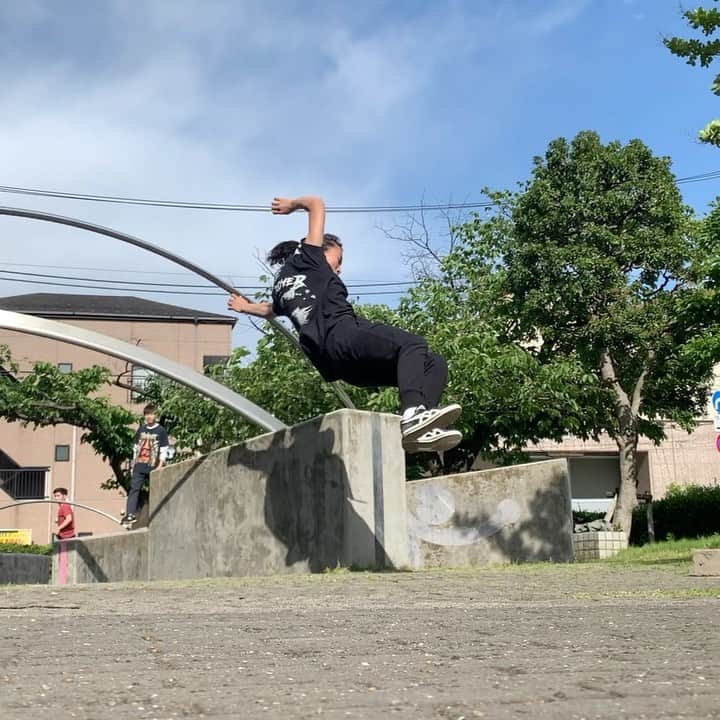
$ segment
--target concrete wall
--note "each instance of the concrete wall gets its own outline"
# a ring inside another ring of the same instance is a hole
[[[123,531],[118,534],[60,541],[53,545],[52,582],[59,585],[85,583],[148,580],[148,542],[149,534],[147,529],[133,531]]]
[[[12,553],[0,553],[0,585],[5,584],[48,584],[50,575],[50,557],[32,554]]]
[[[54,582],[85,582],[257,575],[321,571],[333,567],[398,568],[408,567],[404,455],[400,444],[399,421],[397,416],[342,410],[276,433],[272,433],[152,473],[148,530],[60,542],[54,556]]]
[[[415,481],[407,483],[407,500],[411,566],[415,568],[476,566],[494,563],[573,560],[571,496],[567,463],[564,459],[547,461]]]
[[[154,474],[151,487],[149,572],[152,579],[314,572],[336,567],[403,567],[407,565],[404,480],[405,470],[397,416],[341,410],[280,432],[268,434],[233,447],[222,449],[202,458],[171,466]]]

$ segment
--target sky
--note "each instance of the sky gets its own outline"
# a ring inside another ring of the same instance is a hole
[[[551,139],[595,129],[604,142],[640,138],[657,154],[671,156],[677,178],[720,169],[720,151],[698,143],[697,131],[720,112],[720,101],[709,91],[713,71],[690,67],[663,47],[662,36],[689,34],[677,0],[522,0],[314,2],[310,0],[64,0],[26,0],[0,3],[0,185],[71,192],[172,200],[268,205],[274,195],[321,194],[330,207],[482,201],[481,188],[511,188],[529,176],[533,156],[542,155]],[[169,249],[237,285],[255,284],[261,271],[257,257],[279,241],[303,236],[307,217],[117,205],[0,193],[0,204],[62,214],[113,227]],[[197,284],[204,281],[133,247],[78,230],[0,216],[0,269],[124,281]],[[383,232],[407,221],[404,213],[331,214],[326,229],[341,236],[345,245],[344,278],[348,284],[409,281],[405,245]],[[225,312],[224,296],[132,292],[128,294],[215,312]],[[717,181],[680,185],[686,202],[702,214],[718,193]],[[0,296],[37,292],[83,292],[73,288],[10,281],[8,273],[0,273]],[[361,301],[394,303],[402,286],[351,288]],[[257,332],[242,317],[234,333],[234,343],[253,346]]]

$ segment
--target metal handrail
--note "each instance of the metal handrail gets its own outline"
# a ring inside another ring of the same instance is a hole
[[[189,261],[165,249],[128,234],[90,222],[64,216],[32,210],[9,207],[0,207],[0,215],[12,216],[38,220],[74,227],[110,237],[135,246],[171,261],[204,278],[229,294],[243,295],[227,282]],[[309,363],[308,359],[301,347],[296,336],[286,327],[276,319],[272,317],[269,321],[273,328],[286,337],[300,352],[303,358]],[[334,392],[347,408],[354,409],[354,404],[343,388],[336,383],[331,383]]]

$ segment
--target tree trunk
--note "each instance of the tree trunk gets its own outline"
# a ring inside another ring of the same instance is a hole
[[[632,392],[632,396],[628,395],[620,384],[615,373],[614,364],[609,352],[605,349],[601,354],[601,376],[607,385],[613,389],[616,400],[616,416],[618,423],[618,430],[614,438],[618,446],[619,452],[620,485],[618,493],[618,499],[613,516],[613,523],[619,526],[629,539],[631,530],[633,509],[637,506],[637,475],[638,419],[645,379],[655,356],[654,350],[650,350],[643,368]]]
[[[637,455],[638,437],[637,432],[632,431],[616,437],[619,453],[620,485],[618,495],[618,499],[613,517],[613,523],[619,526],[629,538],[632,524],[632,513],[637,504]]]

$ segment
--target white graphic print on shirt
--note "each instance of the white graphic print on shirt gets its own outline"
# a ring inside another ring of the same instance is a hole
[[[280,279],[275,283],[274,292],[280,297],[280,302],[298,328],[307,324],[315,304],[316,297],[308,288],[306,282],[306,274],[297,274]],[[296,307],[287,307],[291,303]]]

